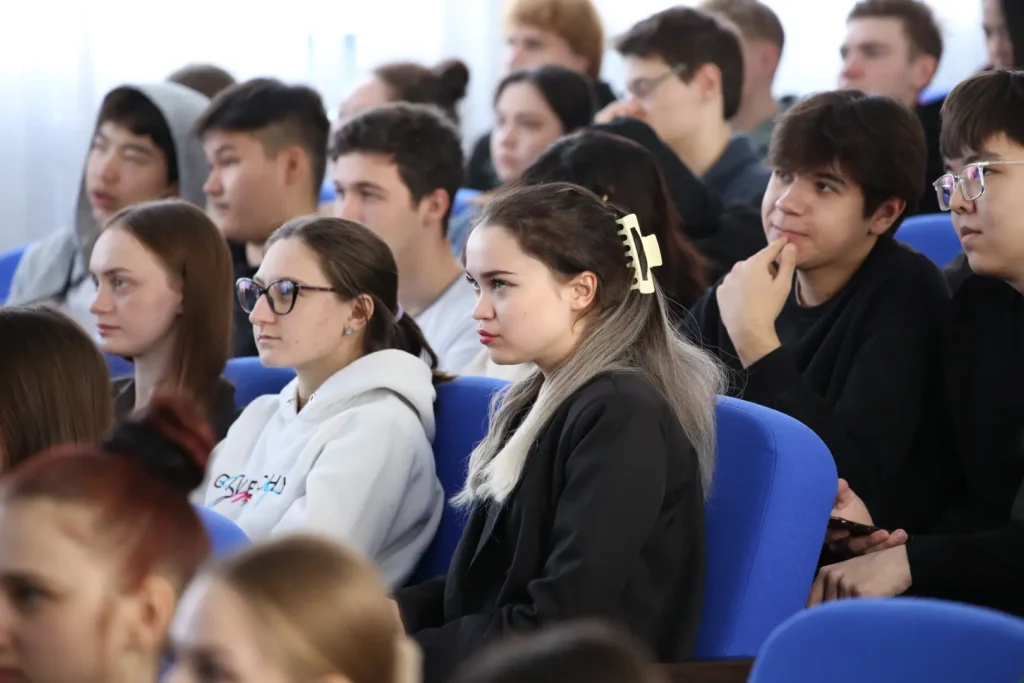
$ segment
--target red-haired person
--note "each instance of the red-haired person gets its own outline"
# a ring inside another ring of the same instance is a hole
[[[137,420],[120,425],[101,446],[63,446],[32,457],[0,478],[0,680],[76,683],[156,683],[170,620],[182,591],[210,551],[206,533],[187,496],[201,482],[213,440],[211,428],[183,402],[157,397]]]

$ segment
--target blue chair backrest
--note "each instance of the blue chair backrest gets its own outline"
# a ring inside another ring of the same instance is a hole
[[[460,377],[438,385],[435,406],[436,433],[433,444],[436,472],[445,494],[446,502],[441,521],[432,543],[425,553],[409,583],[415,583],[445,574],[460,538],[467,516],[465,512],[455,509],[448,501],[461,490],[466,478],[469,456],[473,449],[486,435],[489,422],[489,407],[492,395],[508,385],[507,381],[483,377]]]
[[[1009,683],[1024,680],[1024,621],[1004,614],[968,605],[923,599],[895,598],[849,600],[813,608],[793,617],[772,634],[756,661],[748,683],[863,683],[962,683]]]
[[[244,532],[231,520],[219,513],[204,507],[196,506],[195,508],[205,528],[211,543],[212,556],[217,557],[222,557],[250,544],[250,540]]]
[[[775,627],[805,607],[837,490],[837,476],[833,458],[824,443],[808,427],[776,411],[744,401],[720,397],[717,415],[718,453],[711,498],[706,503],[706,580],[702,618],[695,651],[695,659],[753,657]]]
[[[16,270],[25,251],[25,247],[20,247],[4,253],[0,255],[0,305],[5,303],[10,291],[10,287]]]
[[[950,213],[939,213],[937,214],[926,214],[909,217],[900,225],[895,236],[897,240],[910,246],[933,261],[938,267],[943,267],[961,253],[962,247],[958,237],[953,227]]]
[[[134,367],[131,362],[121,357],[106,352],[104,355],[110,375],[111,379],[117,379],[134,375]]]
[[[230,358],[222,376],[235,386],[235,401],[236,407],[243,409],[257,397],[270,394],[277,395],[295,376],[294,370],[290,368],[269,368],[262,365],[258,357]]]

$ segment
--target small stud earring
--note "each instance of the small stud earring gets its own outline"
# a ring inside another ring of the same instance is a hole
[[[343,333],[344,336],[350,336],[352,333],[352,329],[348,327],[345,327]]]

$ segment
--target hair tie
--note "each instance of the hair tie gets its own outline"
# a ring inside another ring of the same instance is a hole
[[[395,315],[394,320],[396,324],[401,321],[405,313],[403,308],[400,303],[397,308],[397,311]]]

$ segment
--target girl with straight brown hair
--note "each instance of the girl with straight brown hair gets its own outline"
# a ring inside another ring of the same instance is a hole
[[[237,554],[203,572],[188,590],[171,631],[176,663],[170,677],[171,683],[203,683],[210,680],[228,680],[243,683],[257,682],[294,683],[317,681],[321,683],[415,683],[419,678],[419,659],[414,645],[407,639],[389,601],[386,586],[368,564],[354,553],[327,540],[293,535]]]
[[[229,356],[232,313],[233,268],[228,246],[215,224],[199,207],[178,199],[139,204],[117,213],[107,222],[91,254],[90,271],[98,289],[91,310],[96,315],[104,352],[134,360],[134,376],[115,381],[115,412],[119,418],[146,406],[158,389],[167,389],[194,397],[206,413],[218,439],[222,439],[236,416],[233,387],[220,377]]]
[[[52,308],[0,307],[0,398],[0,471],[14,466],[36,453],[61,444],[90,444],[98,442],[113,424],[110,382],[106,363],[93,342],[81,328],[67,316]]]

